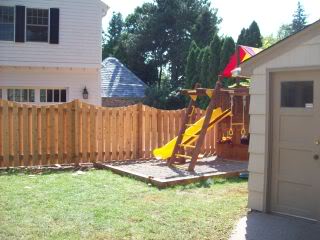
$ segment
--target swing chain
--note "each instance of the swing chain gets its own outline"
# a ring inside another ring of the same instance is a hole
[[[234,99],[234,96],[232,95],[230,95],[231,112],[230,121],[230,128],[228,132],[228,134],[230,137],[233,136],[234,132],[232,128],[233,124],[233,113],[234,101],[233,103]]]
[[[241,135],[244,136],[246,135],[245,124],[245,116],[246,100],[246,96],[243,96],[242,98],[243,102],[243,106],[242,117],[242,125],[243,123],[241,131]]]

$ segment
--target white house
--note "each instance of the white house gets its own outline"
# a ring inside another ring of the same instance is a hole
[[[250,173],[249,182],[249,207],[256,210],[285,214],[320,221],[320,20],[255,56],[242,64],[242,74],[252,77],[252,85],[250,89],[251,100],[250,113],[250,132],[251,132],[249,169]]]
[[[0,0],[0,98],[21,102],[29,102],[45,104],[49,103],[66,102],[76,99],[83,99],[85,88],[88,93],[88,99],[83,100],[93,104],[101,104],[101,90],[100,82],[102,17],[106,15],[109,7],[99,0]]]

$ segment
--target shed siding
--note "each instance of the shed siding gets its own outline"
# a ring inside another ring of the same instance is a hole
[[[60,35],[59,44],[40,43],[32,42],[19,43],[4,41],[0,41],[0,65],[5,66],[56,66],[61,67],[65,66],[76,67],[92,67],[100,69],[101,59],[101,36],[102,8],[100,0],[27,0],[2,0],[1,5],[13,6],[18,5],[23,5],[27,7],[42,8],[60,8]]]
[[[257,95],[256,94],[252,94],[250,98],[250,107],[249,114],[254,115],[265,115],[266,111],[266,101],[265,94],[261,94]]]
[[[264,197],[266,183],[264,181],[266,180],[265,175],[267,170],[266,145],[266,129],[267,117],[266,113],[267,105],[267,87],[268,70],[275,71],[278,69],[297,68],[320,67],[320,35],[302,43],[297,47],[290,50],[290,51],[263,64],[254,69],[252,79],[252,83],[250,91],[251,95],[250,114],[250,125],[251,139],[249,149],[250,154],[249,169],[250,174],[249,181],[249,202],[248,204],[249,208],[262,211],[265,210]]]
[[[258,192],[251,190],[250,191],[248,199],[248,204],[249,208],[254,209],[259,211],[263,211],[264,208],[263,203],[263,194],[262,192]]]
[[[264,158],[264,154],[252,153],[250,155],[250,159],[248,168],[250,172],[253,172],[263,174],[264,172],[265,165]]]
[[[88,90],[89,94],[89,98],[86,102],[97,105],[101,105],[100,88],[100,82],[99,71],[92,69],[53,69],[31,68],[24,68],[2,67],[0,70],[0,88],[5,89],[8,87],[27,87],[39,89],[40,88],[49,88],[47,89],[56,88],[67,88],[68,96],[68,100],[79,99],[83,100],[82,92],[84,87],[86,86]]]
[[[249,132],[252,134],[257,134],[264,135],[266,130],[265,127],[266,120],[265,119],[265,115],[259,115],[255,114],[257,115],[251,115],[250,118],[250,127]]]

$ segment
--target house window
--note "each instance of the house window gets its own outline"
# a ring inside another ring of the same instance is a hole
[[[26,25],[27,41],[34,42],[48,42],[48,24],[49,20],[48,15],[48,9],[27,8],[27,21]]]
[[[14,7],[2,6],[0,6],[0,40],[5,41],[13,41],[14,39]]]
[[[41,89],[40,92],[40,102],[46,102],[50,103],[53,102],[57,103],[62,102],[67,102],[66,89]]]
[[[7,98],[9,101],[24,102],[35,102],[35,90],[33,89],[8,89],[7,92]]]
[[[292,108],[313,108],[313,100],[314,102],[313,95],[314,90],[313,87],[313,81],[289,81],[285,82],[281,82],[281,107]]]

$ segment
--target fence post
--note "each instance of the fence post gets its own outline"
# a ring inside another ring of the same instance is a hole
[[[73,161],[77,167],[79,164],[79,156],[80,158],[79,152],[80,140],[79,142],[80,137],[79,130],[79,112],[80,104],[79,100],[75,100],[73,104],[74,104],[73,110],[72,112],[73,116],[72,118],[74,122],[73,140],[74,146],[74,150]]]
[[[142,103],[140,103],[138,104],[137,113],[138,120],[137,123],[137,136],[138,158],[143,158],[143,153],[142,149],[143,143],[143,107]]]
[[[5,167],[9,167],[9,126],[8,121],[9,123],[9,118],[8,111],[9,113],[8,102],[4,100],[2,102],[2,139],[3,157],[3,166]]]

